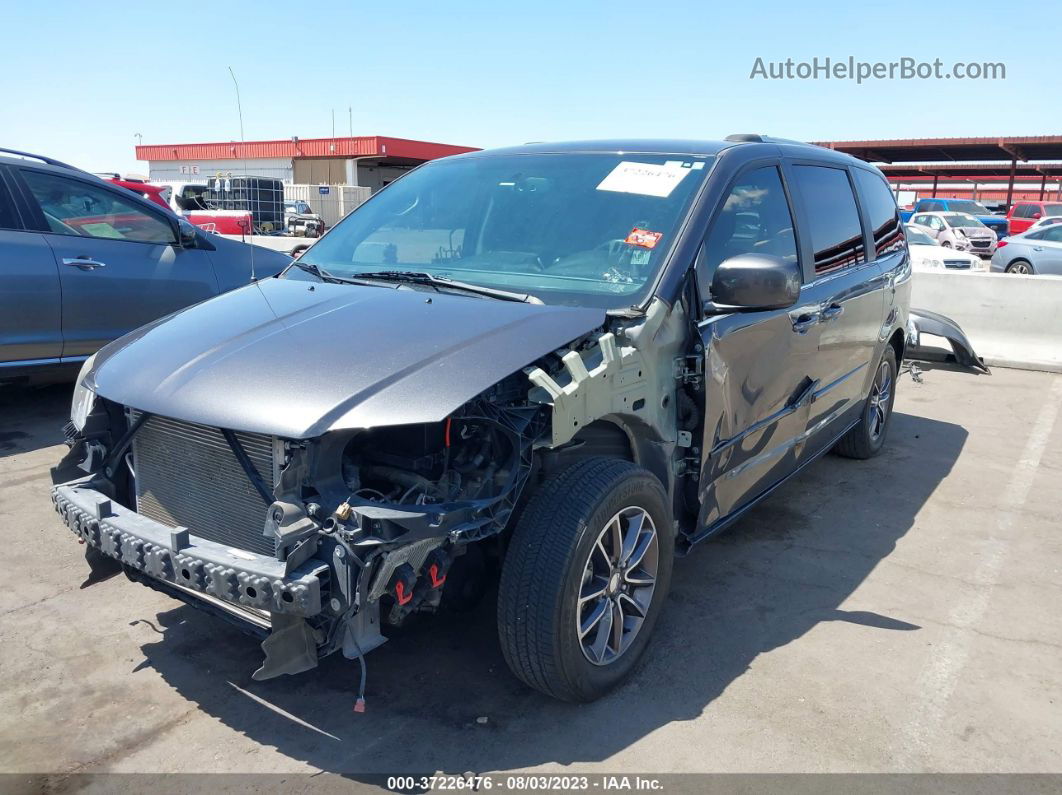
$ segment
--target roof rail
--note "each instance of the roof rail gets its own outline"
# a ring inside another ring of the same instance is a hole
[[[735,134],[726,136],[725,140],[729,142],[751,142],[762,143],[785,144],[807,146],[814,146],[806,142],[797,140],[757,134]]]
[[[12,154],[15,155],[40,161],[46,164],[54,166],[61,167],[77,171],[81,171],[81,169],[55,159],[18,150],[0,147],[0,153]]]

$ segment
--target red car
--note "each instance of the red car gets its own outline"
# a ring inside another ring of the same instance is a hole
[[[172,213],[171,207],[162,195],[164,188],[138,180],[121,178],[118,174],[112,175],[99,175],[106,181],[127,189],[160,206]]]
[[[1062,202],[1024,201],[1017,201],[1012,206],[1007,216],[1009,224],[1009,234],[1014,235],[1025,232],[1038,220],[1044,217],[1055,216],[1062,216]]]

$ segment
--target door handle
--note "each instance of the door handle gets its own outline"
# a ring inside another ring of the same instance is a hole
[[[85,271],[89,271],[106,267],[105,263],[96,261],[87,257],[74,257],[72,258],[63,258],[63,264],[69,266],[73,266]]]
[[[800,334],[804,334],[820,321],[820,316],[818,312],[804,312],[791,317],[793,331]]]
[[[822,310],[821,315],[823,322],[829,321],[838,318],[844,311],[844,307],[841,305],[836,303],[832,303]]]

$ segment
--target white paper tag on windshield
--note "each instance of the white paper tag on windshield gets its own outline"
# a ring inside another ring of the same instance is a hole
[[[630,161],[622,161],[597,185],[597,190],[629,193],[666,198],[689,172],[690,168],[683,168],[681,162],[671,161],[662,165],[642,163]]]

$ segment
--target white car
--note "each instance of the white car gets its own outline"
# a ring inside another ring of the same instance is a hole
[[[982,269],[981,259],[975,255],[942,246],[931,235],[931,229],[908,223],[905,228],[913,269],[919,271],[927,271],[944,269],[962,271],[968,271]]]
[[[989,257],[996,251],[998,241],[996,233],[975,217],[965,213],[945,211],[916,213],[910,217],[909,222],[928,229],[930,235],[934,237],[941,246],[962,251],[968,251],[980,256]]]
[[[1026,231],[1030,231],[1052,225],[1062,223],[1062,216],[1044,216],[1034,222]]]

